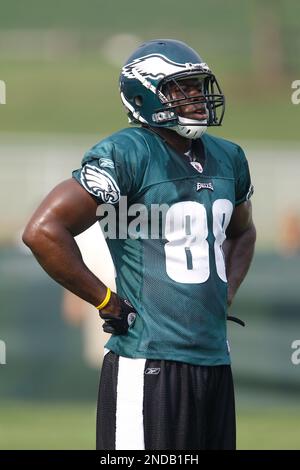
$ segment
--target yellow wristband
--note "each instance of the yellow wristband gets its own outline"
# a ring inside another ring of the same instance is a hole
[[[111,297],[111,290],[108,286],[107,290],[106,295],[104,299],[96,308],[99,310],[103,309],[108,303]]]

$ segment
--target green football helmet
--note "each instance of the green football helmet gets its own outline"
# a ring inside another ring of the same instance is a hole
[[[169,128],[186,138],[197,139],[206,131],[208,126],[218,126],[222,123],[225,107],[225,98],[215,77],[210,70],[208,66],[194,50],[182,42],[168,39],[147,41],[139,47],[128,59],[122,69],[120,76],[120,90],[121,98],[129,118],[129,122],[143,124],[153,127],[162,127]],[[206,111],[207,118],[202,120],[190,119],[180,115],[180,107],[201,102]],[[185,93],[183,84],[185,79],[191,79],[199,81],[199,94],[191,97]],[[175,85],[180,91],[180,97],[173,98],[170,93],[170,87]]]

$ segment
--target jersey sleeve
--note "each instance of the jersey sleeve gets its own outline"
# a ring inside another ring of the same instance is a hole
[[[72,172],[72,176],[96,199],[98,203],[103,203],[116,204],[119,202],[121,195],[127,195],[131,192],[132,176],[132,172],[126,160],[122,156],[120,149],[116,150],[114,143],[109,141],[102,141],[86,152],[83,158],[81,168],[77,169]]]
[[[244,152],[241,147],[238,147],[238,156],[236,164],[236,175],[235,198],[235,204],[236,206],[244,202],[249,199],[252,195],[254,191],[253,184],[252,186],[251,180],[248,162],[245,156]]]

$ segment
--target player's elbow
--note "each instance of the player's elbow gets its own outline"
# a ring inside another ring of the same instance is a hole
[[[245,247],[247,247],[247,251],[252,252],[254,252],[256,240],[256,230],[255,226],[252,222],[251,225],[237,238],[241,241],[238,242],[240,243]]]
[[[40,246],[43,242],[45,238],[49,236],[47,226],[38,220],[33,220],[28,223],[22,235],[22,239],[25,245],[30,248],[30,250],[34,253],[38,252]]]
[[[254,245],[255,245],[257,236],[256,228],[253,222],[252,222],[250,226],[247,231],[248,238],[250,242]]]

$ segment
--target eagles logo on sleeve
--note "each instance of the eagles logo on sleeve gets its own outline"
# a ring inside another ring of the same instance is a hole
[[[106,203],[114,204],[118,202],[120,198],[120,190],[117,184],[111,175],[103,169],[99,169],[98,167],[87,164],[82,168],[81,175],[81,181],[86,190],[98,198],[100,198]]]

